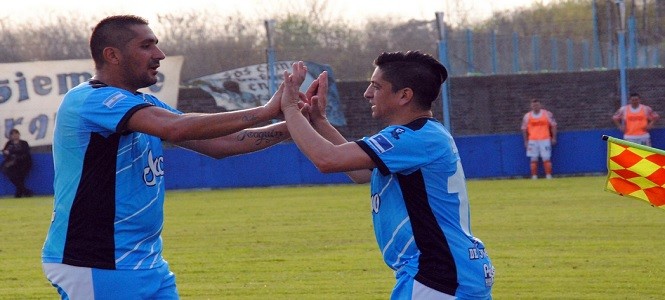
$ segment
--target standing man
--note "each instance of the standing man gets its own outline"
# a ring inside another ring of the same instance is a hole
[[[32,166],[32,159],[29,145],[26,140],[21,140],[20,132],[14,128],[10,130],[9,142],[8,140],[2,151],[4,158],[2,165],[2,171],[15,187],[15,198],[28,197],[32,196],[33,192],[25,186],[25,181]]]
[[[648,106],[641,104],[641,98],[639,94],[635,92],[631,93],[629,98],[630,104],[624,106],[618,109],[612,118],[612,119],[615,124],[623,133],[623,139],[632,142],[648,146],[651,146],[651,142],[649,130],[653,128],[655,122],[659,119],[659,115]]]
[[[163,157],[162,140],[216,158],[260,150],[278,143],[289,137],[286,125],[282,122],[259,128],[252,127],[280,116],[281,87],[268,103],[260,107],[214,114],[182,113],[151,95],[142,93],[137,90],[156,84],[159,65],[166,55],[157,47],[158,40],[145,19],[129,15],[106,17],[94,27],[90,40],[90,48],[96,71],[94,77],[72,89],[65,95],[57,114],[54,132],[53,152],[55,173],[54,186],[54,210],[42,253],[43,271],[63,299],[179,299],[175,278],[162,254],[163,211],[165,187],[164,178],[167,162]]]
[[[537,179],[538,163],[539,159],[542,159],[544,169],[547,179],[552,179],[552,165],[551,160],[552,146],[556,145],[557,128],[557,124],[551,112],[544,109],[543,110],[539,99],[531,99],[531,111],[527,112],[522,119],[521,125],[521,129],[523,133],[524,145],[526,149],[526,154],[530,159],[530,173],[532,179]]]
[[[322,173],[345,172],[356,183],[371,183],[371,206],[376,238],[385,262],[395,273],[397,281],[390,299],[491,299],[491,290],[494,280],[494,270],[483,243],[472,235],[470,225],[470,210],[464,174],[456,146],[452,137],[440,122],[433,118],[431,104],[439,95],[441,85],[447,77],[446,68],[430,55],[411,51],[407,52],[382,53],[374,62],[376,67],[364,96],[371,106],[372,117],[387,126],[377,134],[350,143],[327,121],[325,113],[327,86],[327,73],[322,73],[310,86],[305,96],[297,92],[307,72],[302,61],[293,65],[293,74],[285,73],[285,87],[282,97],[282,108],[291,136],[299,148]],[[305,99],[306,105],[301,112],[298,105],[299,99]]]

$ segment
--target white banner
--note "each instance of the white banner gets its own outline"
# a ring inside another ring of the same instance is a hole
[[[215,100],[217,106],[229,110],[237,110],[259,106],[267,103],[271,96],[269,89],[268,72],[268,66],[264,63],[239,68],[205,76],[190,80],[188,83],[209,93]],[[346,125],[345,117],[340,104],[339,96],[331,66],[310,62],[305,62],[308,69],[307,75],[301,87],[301,91],[305,92],[313,80],[324,71],[328,71],[328,81],[329,87],[327,100],[327,116],[331,124],[338,126]],[[275,63],[276,87],[283,81],[283,70],[291,70],[293,61],[279,61]]]
[[[3,147],[12,128],[18,129],[21,134],[21,139],[25,140],[32,146],[51,145],[53,140],[53,130],[56,113],[64,95],[68,90],[89,79],[95,74],[94,64],[91,59],[76,60],[44,61],[0,64],[0,123],[0,147]],[[154,85],[140,91],[152,94],[173,107],[177,107],[177,100],[180,83],[180,73],[183,61],[183,56],[175,56],[164,59],[159,69],[158,82]]]

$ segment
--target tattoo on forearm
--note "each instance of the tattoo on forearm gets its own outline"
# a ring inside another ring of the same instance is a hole
[[[272,130],[268,131],[244,131],[240,132],[237,136],[237,141],[242,141],[246,139],[255,139],[254,144],[257,145],[264,144],[268,144],[283,140],[285,138],[285,134],[283,131]]]
[[[248,115],[244,115],[242,116],[242,120],[245,122],[254,122],[259,118],[256,115],[252,114]]]

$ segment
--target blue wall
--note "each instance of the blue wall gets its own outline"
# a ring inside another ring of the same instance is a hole
[[[165,166],[167,189],[175,189],[251,187],[285,185],[352,183],[344,174],[322,174],[304,157],[293,143],[284,143],[259,152],[217,160],[180,148],[170,148],[165,150]],[[455,137],[467,178],[527,177],[529,173],[529,165],[526,157],[521,134],[509,134],[505,135],[467,136]],[[554,147],[552,159],[555,177],[559,174],[570,175],[606,172],[606,142],[602,140],[602,134],[621,138],[620,132],[614,129],[596,130],[561,132],[558,136],[558,144]],[[27,182],[27,186],[34,190],[36,194],[49,195],[53,193],[53,177],[52,158],[50,153],[33,153],[34,165]],[[653,146],[665,150],[665,129],[657,129],[652,131]],[[14,194],[14,188],[5,176],[0,176],[0,195],[6,196]]]

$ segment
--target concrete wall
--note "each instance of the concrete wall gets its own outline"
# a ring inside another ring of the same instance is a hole
[[[472,77],[454,77],[449,79],[448,83],[450,87],[452,133],[456,136],[518,133],[522,116],[530,109],[530,99],[535,98],[541,99],[543,106],[554,113],[561,131],[614,128],[611,117],[620,105],[619,75],[617,70],[609,71],[484,76]],[[338,128],[346,138],[354,139],[373,134],[382,127],[372,119],[370,107],[363,94],[369,82],[337,82],[340,100],[348,125]],[[665,115],[665,67],[658,69],[636,69],[627,71],[629,90],[641,93],[644,104],[649,105],[661,115]],[[211,96],[198,89],[181,89],[178,109],[185,111],[210,112],[220,111],[215,105]],[[442,120],[442,104],[440,99],[432,103],[436,119]],[[657,127],[665,127],[665,116],[664,118]]]
[[[558,123],[560,131],[614,128],[611,117],[620,106],[619,75],[617,71],[599,72],[556,73],[546,74],[475,77],[454,78],[451,82],[451,118],[453,133],[459,135],[509,133],[518,131],[521,118],[530,108],[530,98],[539,98],[545,108],[553,112]],[[637,69],[628,72],[630,90],[640,93],[643,99],[643,103],[650,106],[661,114],[665,114],[665,69]],[[659,126],[665,126],[664,120]]]

